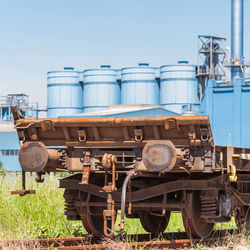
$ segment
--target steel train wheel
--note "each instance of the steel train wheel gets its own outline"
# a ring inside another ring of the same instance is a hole
[[[165,215],[166,216],[161,216],[161,214],[160,212],[158,217],[158,215],[155,215],[149,212],[143,212],[139,213],[139,218],[144,230],[150,233],[157,234],[164,232],[167,227],[170,217],[170,213],[168,210]]]
[[[81,213],[81,219],[84,227],[89,234],[93,234],[98,237],[102,237],[104,234],[104,227],[103,210],[106,209],[106,206],[102,207],[97,206],[99,207],[86,207],[82,208]],[[99,186],[103,186],[104,182],[104,180],[103,176],[95,176],[94,178],[90,178],[90,179],[89,183],[94,184]],[[102,198],[93,195],[89,195],[89,199],[88,197],[89,202],[105,202],[106,204],[106,200]]]
[[[104,232],[103,227],[104,227],[103,214],[103,209],[104,211],[105,207],[84,207],[82,211],[81,218],[83,225],[86,230],[89,234],[93,234],[99,237],[103,236]],[[100,200],[99,197],[96,197],[94,196],[90,198],[90,201],[93,202],[103,201],[104,200]]]
[[[248,231],[250,230],[250,206],[242,206],[244,207],[240,207],[236,212],[235,217],[235,221],[238,228],[238,229],[243,230],[241,229],[245,230],[244,229]]]
[[[194,191],[187,193],[186,201],[186,205],[183,211],[182,212],[183,223],[187,234],[191,237],[196,238],[208,238],[211,233],[213,229],[214,225],[214,223],[208,223],[201,218],[201,208],[200,197],[199,199],[200,192],[198,191]]]

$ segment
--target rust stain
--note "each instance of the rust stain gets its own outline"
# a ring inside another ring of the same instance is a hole
[[[151,155],[153,156],[155,156],[159,153],[155,150],[151,150]]]

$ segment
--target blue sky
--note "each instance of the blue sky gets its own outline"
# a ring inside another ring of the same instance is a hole
[[[101,64],[110,64],[116,68],[136,64],[141,61],[148,62],[153,66],[159,66],[165,64],[174,63],[178,60],[183,59],[188,60],[193,63],[197,63],[197,34],[206,34],[228,37],[226,45],[230,45],[230,0],[114,0],[2,0],[0,11],[0,30],[1,34],[0,45],[0,95],[21,92],[28,94],[32,101],[38,101],[42,106],[46,106],[46,71],[61,69],[65,66],[73,66],[80,71],[86,68],[97,67]],[[246,15],[250,10],[250,0],[245,0],[245,55],[250,61],[250,15]]]

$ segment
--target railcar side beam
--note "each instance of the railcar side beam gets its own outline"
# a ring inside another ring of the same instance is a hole
[[[41,141],[45,146],[78,147],[86,148],[119,147],[141,147],[151,140],[170,140],[177,146],[189,145],[194,146],[209,145],[213,145],[213,140],[209,120],[207,116],[185,117],[178,116],[170,117],[141,117],[107,118],[61,118],[39,119],[24,119],[17,115],[13,115],[19,120],[15,120],[15,128],[17,129],[19,140],[23,142],[30,141]],[[11,111],[14,113],[18,112],[14,106]]]

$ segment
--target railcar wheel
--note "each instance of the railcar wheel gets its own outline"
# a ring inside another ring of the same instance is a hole
[[[153,234],[158,234],[164,232],[167,227],[170,217],[170,213],[168,210],[165,215],[166,216],[161,216],[161,213],[158,214],[160,215],[156,215],[156,212],[152,213],[148,212],[143,212],[139,213],[139,218],[142,225],[145,231],[146,231]]]
[[[245,206],[238,208],[235,215],[235,221],[238,228],[238,229],[242,230],[243,229],[248,230],[246,231],[250,230],[250,206]]]
[[[93,234],[98,237],[103,237],[104,233],[104,226],[103,211],[108,207],[104,206],[102,207],[98,206],[94,207],[95,206],[89,207],[83,207],[81,210],[81,219],[84,227],[89,234]],[[104,184],[104,180],[103,176],[95,176],[95,178],[90,178],[90,179],[89,183],[101,186]],[[106,200],[100,197],[95,196],[93,195],[89,195],[88,201],[91,202],[105,202],[106,204]],[[110,225],[107,226],[110,228]]]
[[[103,211],[106,208],[104,207],[85,207],[82,209],[81,218],[82,222],[84,227],[89,234],[93,234],[99,237],[103,236],[104,232],[104,228]],[[93,202],[99,202],[104,200],[100,200],[101,198],[95,196],[91,196],[90,201]]]
[[[194,191],[187,193],[185,209],[182,212],[183,223],[187,234],[191,237],[196,238],[205,238],[209,237],[213,229],[214,225],[214,223],[209,223],[205,221],[201,218],[201,204],[199,196],[200,196],[200,192],[198,191]]]

